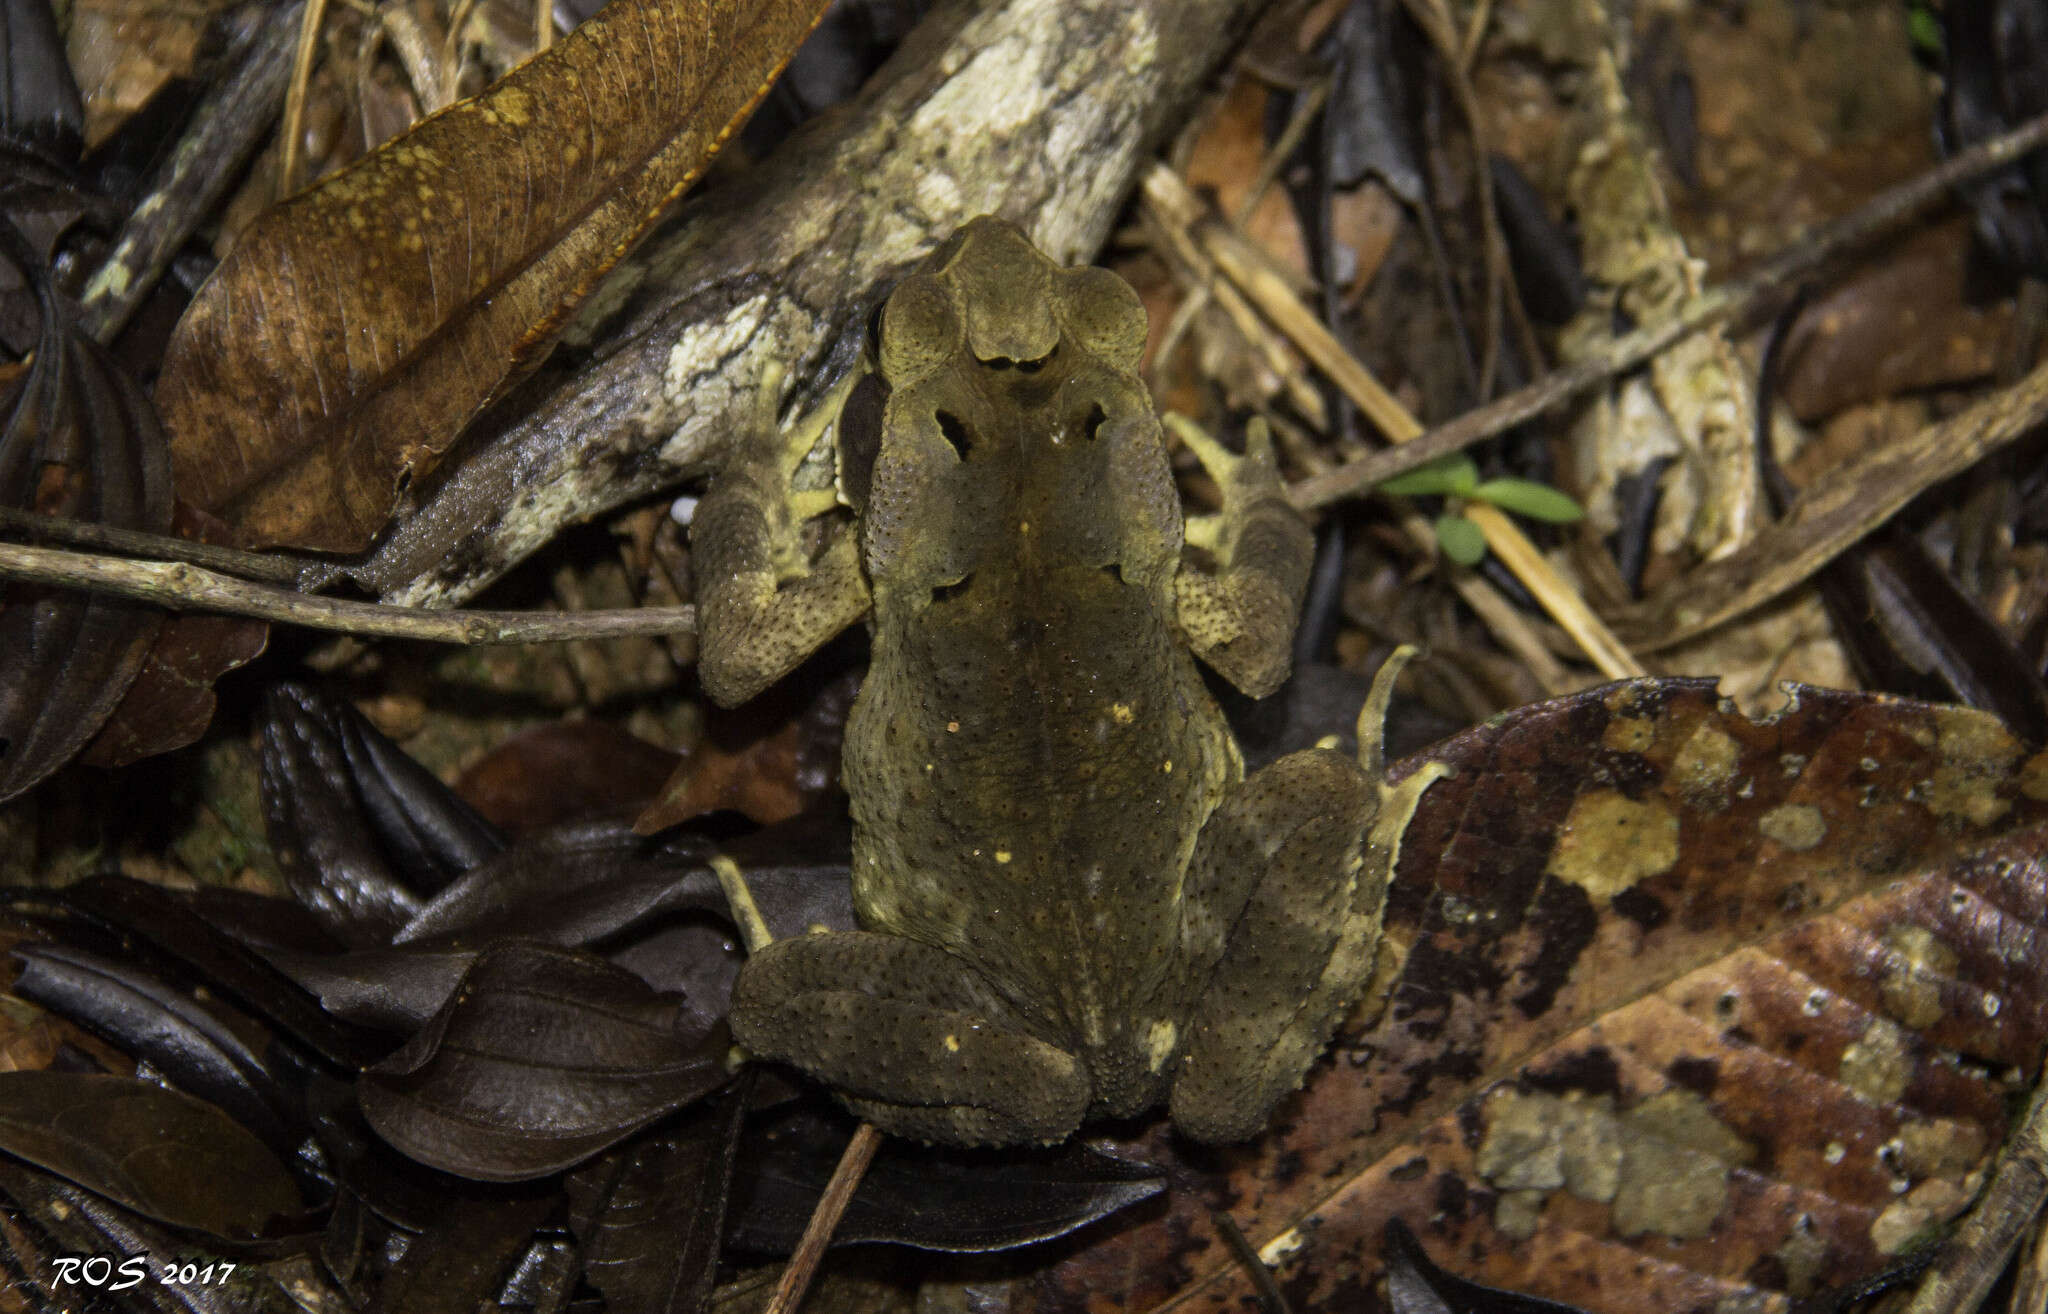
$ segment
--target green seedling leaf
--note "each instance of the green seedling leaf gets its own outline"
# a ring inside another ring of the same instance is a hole
[[[1486,545],[1483,533],[1477,524],[1461,515],[1445,514],[1436,519],[1435,528],[1440,548],[1447,557],[1463,566],[1475,566],[1486,554]]]
[[[1461,453],[1454,453],[1387,480],[1378,486],[1381,491],[1392,495],[1407,496],[1440,495],[1468,496],[1473,494],[1478,484],[1477,468],[1469,457]]]
[[[1473,498],[1492,504],[1506,511],[1532,519],[1559,524],[1576,522],[1584,517],[1584,511],[1573,498],[1554,487],[1521,479],[1502,478],[1485,481],[1470,492]]]

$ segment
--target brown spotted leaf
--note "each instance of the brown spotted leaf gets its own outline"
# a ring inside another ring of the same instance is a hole
[[[1636,681],[1521,710],[1459,736],[1428,755],[1459,770],[1430,790],[1405,840],[1388,916],[1387,993],[1360,1008],[1327,1061],[1261,1140],[1206,1161],[1168,1213],[1044,1274],[1024,1303],[1035,1311],[1106,1308],[1242,1309],[1251,1290],[1204,1216],[1225,1207],[1270,1258],[1294,1307],[1379,1310],[1382,1234],[1401,1218],[1439,1265],[1464,1278],[1606,1314],[1785,1310],[1794,1298],[1877,1271],[1967,1204],[2048,1041],[2048,755],[2031,756],[1991,718],[1966,710],[1808,688],[1778,718],[1754,723],[1717,702],[1710,681]],[[1158,1132],[1135,1152],[1161,1159],[1171,1144]]]
[[[171,341],[156,395],[170,433],[179,495],[226,520],[252,542],[337,550],[360,550],[385,523],[401,486],[430,467],[471,417],[537,361],[573,307],[693,178],[755,101],[824,7],[820,0],[619,0],[477,98],[455,105],[261,217],[193,302]]]

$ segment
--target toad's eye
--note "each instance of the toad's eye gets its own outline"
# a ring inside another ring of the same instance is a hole
[[[960,460],[965,461],[976,442],[967,426],[959,417],[948,411],[939,410],[935,414],[941,433],[955,450]]]

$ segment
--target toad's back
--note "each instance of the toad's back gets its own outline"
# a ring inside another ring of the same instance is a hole
[[[874,594],[874,656],[848,731],[845,773],[855,809],[855,892],[864,925],[945,947],[971,962],[1050,1036],[1073,1038],[1084,1051],[1131,1050],[1147,1042],[1115,1031],[1153,1026],[1182,966],[1179,885],[1198,832],[1241,769],[1234,745],[1175,625],[1174,581],[1182,544],[1181,514],[1149,397],[1131,371],[1142,343],[1143,312],[1125,286],[1098,271],[1057,269],[1010,233],[982,231],[983,240],[1018,243],[1022,253],[1004,278],[1001,252],[977,249],[945,268],[945,278],[906,281],[884,315],[882,373],[891,390],[862,504],[863,555]],[[954,284],[970,276],[988,284],[965,295]]]

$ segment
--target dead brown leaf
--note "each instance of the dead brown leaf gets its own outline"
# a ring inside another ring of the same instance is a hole
[[[583,719],[551,722],[514,735],[464,771],[455,790],[491,822],[515,834],[575,820],[637,812],[655,798],[678,761],[676,753],[604,721]]]
[[[836,785],[846,718],[860,683],[856,673],[844,673],[818,686],[799,678],[782,681],[763,695],[734,710],[708,706],[704,739],[686,753],[658,794],[634,822],[637,833],[650,834],[721,808],[736,811],[765,826],[791,819],[828,795]]]
[[[90,765],[114,768],[193,743],[210,725],[217,701],[213,686],[220,676],[257,658],[268,644],[268,623],[229,616],[178,614],[165,617],[135,679],[78,759]],[[182,537],[218,544],[227,541],[226,527],[180,503],[174,509],[172,529]]]
[[[251,542],[343,551],[362,549],[386,522],[399,491],[434,464],[470,418],[539,360],[572,308],[691,181],[750,108],[824,7],[819,1],[620,0],[477,98],[456,105],[259,218],[197,297],[173,336],[156,396],[167,426],[180,496],[226,519]]]
[[[1606,1313],[1785,1309],[1787,1298],[1876,1270],[1967,1204],[2048,1039],[2048,867],[2048,767],[1981,713],[1812,689],[1775,720],[1752,722],[1718,704],[1708,681],[1626,683],[1511,714],[1443,746],[1461,774],[1434,786],[1406,839],[1389,917],[1391,996],[1361,1014],[1267,1138],[1200,1163],[1168,1212],[1040,1276],[1024,1304],[1037,1311],[1107,1308],[1244,1309],[1250,1287],[1206,1223],[1207,1208],[1228,1208],[1263,1249],[1294,1308],[1373,1310],[1383,1224],[1398,1215],[1451,1272]],[[1173,1153],[1161,1131],[1147,1151]]]

